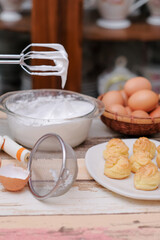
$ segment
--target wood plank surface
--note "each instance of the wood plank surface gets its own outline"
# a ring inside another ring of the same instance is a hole
[[[137,22],[132,24],[129,28],[123,29],[115,29],[117,30],[111,29],[107,29],[100,27],[96,25],[96,22],[94,22],[84,23],[83,34],[84,39],[90,40],[107,41],[125,41],[134,40],[147,42],[148,41],[159,41],[160,39],[160,26],[158,26],[150,25],[145,22]]]
[[[44,239],[51,240],[49,239],[78,240],[82,239],[87,240],[131,240],[140,239],[144,240],[148,239],[159,240],[160,227],[159,222],[160,218],[160,214],[126,214],[122,215],[88,215],[84,216],[82,215],[74,216],[70,215],[66,216],[46,216],[40,217],[34,216],[28,217],[24,216],[20,217],[10,217],[0,218],[1,231],[0,232],[0,239],[14,239],[18,240],[22,239],[26,240],[27,239]]]
[[[31,18],[30,14],[25,14],[27,15],[22,15],[22,18],[17,22],[18,21],[14,22],[5,22],[0,20],[0,30],[12,31],[20,33],[30,33],[31,29]]]
[[[38,240],[44,239],[75,240],[122,240],[149,239],[159,240],[160,228],[160,206],[159,201],[148,201],[136,200],[124,197],[105,189],[93,180],[88,173],[85,166],[84,157],[87,150],[92,146],[104,142],[114,136],[118,136],[113,134],[109,129],[105,129],[99,120],[93,122],[91,131],[87,140],[75,149],[78,160],[78,174],[76,182],[66,194],[56,198],[51,198],[45,201],[40,201],[34,198],[30,192],[27,185],[23,191],[15,193],[8,192],[0,185],[0,240],[22,240]],[[3,165],[12,162],[17,162],[12,158],[1,151],[0,156]],[[9,132],[5,119],[0,119],[0,134],[3,135]],[[159,135],[155,135],[155,139],[159,139]]]
[[[104,214],[147,213],[160,213],[160,208],[159,201],[148,201],[136,200],[124,197],[112,192],[96,183],[90,176],[87,171],[84,160],[85,154],[88,149],[96,144],[99,144],[105,142],[111,138],[112,134],[101,122],[100,119],[93,121],[89,135],[87,140],[82,144],[74,149],[78,160],[78,174],[77,179],[69,191],[65,194],[59,197],[49,199],[45,201],[40,201],[34,198],[29,189],[27,185],[24,190],[20,192],[15,193],[4,190],[3,186],[0,185],[0,216],[22,216],[41,215],[45,216],[50,215],[62,215],[79,214],[83,215],[94,214]],[[9,131],[5,119],[1,119],[0,124],[0,134],[2,135],[10,132]],[[2,161],[2,165],[7,164],[14,160],[9,156],[2,151],[0,153],[0,157]],[[159,140],[159,135],[156,135],[155,138]]]
[[[27,186],[20,192],[9,192],[4,190],[3,186],[0,186],[0,216],[15,215],[57,215],[61,214],[65,215],[72,214],[96,214],[137,213],[142,213],[146,212],[155,213],[160,213],[160,208],[159,201],[148,201],[136,200],[124,197],[110,191],[101,186],[93,180],[91,178],[88,174],[84,163],[84,159],[79,159],[78,163],[80,167],[79,169],[78,178],[69,191],[65,194],[59,197],[53,198],[48,199],[44,201],[40,201],[34,198]],[[1,160],[9,162],[13,160],[7,159],[5,154],[3,154],[5,160]]]

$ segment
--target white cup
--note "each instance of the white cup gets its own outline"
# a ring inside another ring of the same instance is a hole
[[[148,6],[151,16],[154,17],[158,17],[156,16],[160,17],[160,0],[151,0],[148,2]]]
[[[2,11],[0,15],[0,19],[3,21],[10,22],[14,22],[20,20],[22,17],[20,13],[19,12],[21,8],[23,1],[24,0],[0,0],[0,4],[2,8]]]
[[[160,0],[149,0],[148,5],[147,3],[150,12],[150,16],[147,18],[147,22],[152,25],[160,25]]]
[[[114,20],[119,21],[117,20],[122,20],[126,19],[128,15],[141,6],[147,2],[149,1],[147,0],[138,0],[137,2],[134,0],[97,0],[97,6],[100,14],[103,19],[110,20]]]

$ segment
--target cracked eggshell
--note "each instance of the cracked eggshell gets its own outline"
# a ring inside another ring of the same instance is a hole
[[[0,138],[0,148],[1,150],[4,142],[4,140],[2,136],[1,135]]]
[[[2,185],[3,185],[6,190],[11,191],[19,191],[23,189],[27,183],[29,179],[29,171],[21,167],[14,166],[13,164],[8,164],[10,165],[6,165],[0,168],[0,181]]]

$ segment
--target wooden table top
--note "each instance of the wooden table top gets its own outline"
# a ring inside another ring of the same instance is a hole
[[[16,193],[8,192],[0,185],[0,239],[17,239],[48,239],[60,239],[68,240],[72,239],[97,240],[111,240],[156,239],[160,239],[160,201],[153,201],[137,200],[121,196],[99,185],[89,174],[86,169],[84,160],[86,151],[92,146],[106,141],[113,137],[121,137],[118,134],[113,132],[101,123],[100,119],[95,119],[93,123],[87,139],[85,142],[75,149],[75,151],[78,161],[78,175],[76,181],[67,193],[57,198],[51,198],[45,201],[39,201],[33,197],[27,185],[22,191]],[[0,135],[9,134],[7,123],[5,119],[0,119]],[[1,150],[0,155],[2,162],[15,161]],[[156,135],[152,138],[159,140],[160,135]]]

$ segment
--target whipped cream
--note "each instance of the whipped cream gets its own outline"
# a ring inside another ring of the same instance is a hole
[[[78,145],[86,139],[91,123],[93,115],[91,117],[82,117],[88,114],[93,112],[95,108],[94,104],[80,99],[75,99],[74,94],[73,96],[69,95],[63,96],[62,94],[57,96],[41,96],[36,99],[31,97],[28,99],[20,100],[13,103],[9,103],[7,107],[11,112],[17,113],[17,116],[8,114],[8,121],[12,136],[13,136],[15,141],[19,142],[20,144],[29,148],[32,148],[38,139],[47,133],[55,133],[62,137],[63,140],[71,146],[74,147]],[[46,149],[53,147],[52,141],[46,145]],[[23,117],[18,117],[18,115],[21,116]]]
[[[11,104],[9,107],[10,110],[15,113],[29,118],[49,120],[49,119],[54,120],[63,120],[80,117],[85,115],[93,111],[94,107],[91,103],[78,100],[76,100],[72,97],[70,96],[66,96],[66,97],[60,95],[60,96],[51,97],[53,96],[41,97],[31,100],[20,100],[15,103]]]

